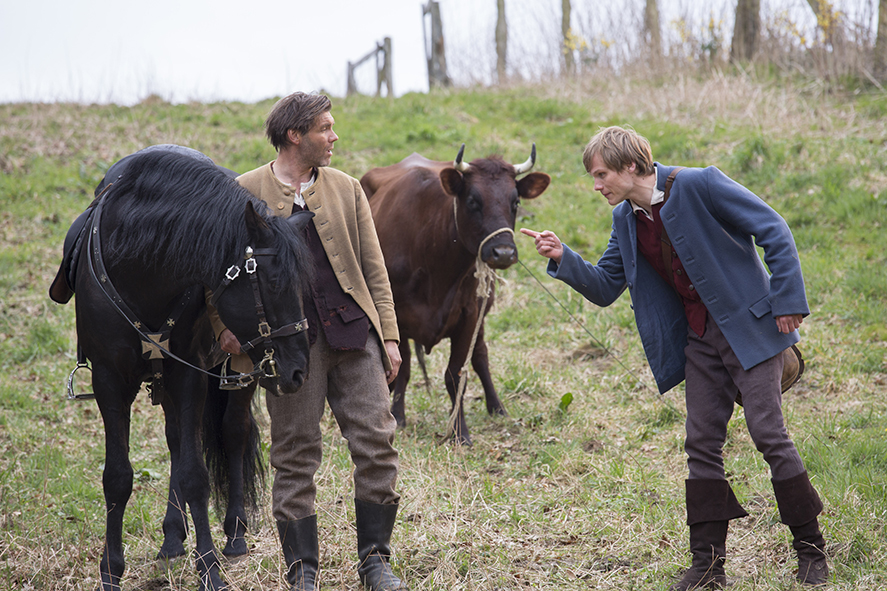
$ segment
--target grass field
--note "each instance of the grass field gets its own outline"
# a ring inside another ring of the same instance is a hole
[[[826,506],[821,518],[836,590],[887,589],[887,140],[887,96],[876,92],[716,72],[704,78],[678,77],[661,82],[616,79],[501,89],[460,90],[386,100],[363,97],[333,100],[339,140],[332,165],[355,176],[418,152],[435,159],[451,160],[464,141],[468,160],[494,153],[521,163],[535,141],[540,155],[536,169],[552,174],[553,184],[541,198],[524,204],[518,226],[552,230],[589,260],[597,260],[609,237],[610,209],[584,173],[579,154],[590,136],[602,125],[629,124],[652,141],[655,159],[667,164],[716,165],[773,205],[792,226],[800,252],[812,313],[800,329],[808,371],[783,402],[788,427]],[[402,508],[395,531],[396,566],[413,589],[456,590],[559,589],[664,590],[689,563],[684,507],[683,401],[681,387],[660,397],[644,360],[627,295],[608,309],[597,308],[547,276],[529,238],[517,237],[522,263],[506,271],[486,330],[496,382],[510,417],[487,418],[476,378],[468,383],[467,415],[475,444],[471,449],[441,445],[449,408],[442,377],[448,348],[444,343],[428,356],[432,390],[427,393],[416,367],[407,399],[407,428],[400,432]],[[177,143],[201,150],[222,165],[243,173],[275,157],[262,134],[262,123],[273,102],[172,105],[151,97],[131,108],[50,104],[0,104],[0,499],[0,588],[28,590],[70,590],[95,588],[104,529],[102,425],[94,402],[67,402],[63,384],[74,363],[74,305],[55,306],[46,295],[70,221],[90,203],[93,189],[113,161],[150,144]],[[725,449],[729,478],[750,516],[731,523],[727,569],[736,591],[790,589],[795,565],[788,532],[779,522],[766,465],[752,445],[738,408]],[[160,411],[142,394],[133,408],[131,454],[138,481],[125,518],[127,590],[196,589],[193,560],[156,563],[169,470]],[[317,476],[323,589],[358,589],[350,460],[333,418],[325,417],[325,460]],[[283,566],[267,502],[252,527],[250,557],[224,567],[231,590],[281,589]]]

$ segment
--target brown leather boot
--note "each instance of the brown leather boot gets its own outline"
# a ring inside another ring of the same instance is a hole
[[[804,585],[819,586],[827,583],[829,573],[825,551],[825,541],[820,531],[817,516],[822,511],[823,505],[806,472],[785,480],[771,480],[782,522],[788,525],[793,535],[793,548],[797,551],[798,563],[798,572],[796,578]]]
[[[690,568],[685,571],[681,580],[670,587],[669,591],[684,591],[703,588],[716,589],[726,585],[726,576],[724,565],[726,558],[726,540],[729,520],[748,515],[738,502],[727,480],[689,479],[685,482],[686,488],[687,522],[690,529],[690,546],[692,561]]]
[[[716,589],[726,585],[726,576],[724,565],[726,558],[725,545],[728,527],[728,521],[711,521],[690,525],[690,546],[692,557],[692,565],[685,571],[681,580],[670,587],[669,591],[686,591],[692,589]]]

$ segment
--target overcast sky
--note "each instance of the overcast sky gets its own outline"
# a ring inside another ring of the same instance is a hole
[[[0,0],[0,102],[39,101],[66,101],[132,104],[153,93],[171,102],[234,100],[253,102],[299,90],[324,90],[338,97],[345,94],[347,61],[358,61],[386,36],[392,37],[394,94],[427,90],[427,72],[423,42],[422,0],[154,0],[147,2],[120,0]],[[440,0],[450,70],[471,78],[462,82],[488,82],[495,66],[494,32],[497,0]],[[507,0],[509,27],[509,59],[539,60],[530,66],[544,69],[557,56],[561,0]],[[619,37],[620,29],[635,30],[643,0],[573,0],[573,27],[584,32],[604,22],[602,35]],[[715,10],[714,17],[731,19],[736,0],[660,0],[662,25],[667,35],[675,15]],[[361,92],[375,92],[375,69],[367,63],[357,75]],[[779,6],[799,6],[801,15],[809,10],[805,0],[763,0],[764,12]],[[837,5],[871,4],[872,0],[838,0]]]

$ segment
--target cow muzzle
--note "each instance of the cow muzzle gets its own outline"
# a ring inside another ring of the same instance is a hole
[[[517,245],[504,243],[502,244],[488,244],[482,249],[481,258],[486,264],[495,269],[505,269],[516,263],[518,259]]]

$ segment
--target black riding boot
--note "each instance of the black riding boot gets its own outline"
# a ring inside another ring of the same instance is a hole
[[[796,476],[782,481],[771,480],[782,522],[788,525],[793,535],[793,545],[798,557],[798,569],[797,580],[806,585],[817,586],[826,584],[828,577],[828,568],[825,551],[825,541],[820,531],[817,517],[823,507],[821,500],[809,480],[807,471]]]
[[[284,521],[278,521],[277,525],[287,569],[287,581],[290,587],[290,591],[316,591],[316,579],[319,563],[319,554],[317,524],[317,515],[312,515],[298,520]]]
[[[358,570],[361,582],[366,587],[372,591],[408,591],[406,585],[394,574],[389,562],[391,554],[390,540],[398,508],[398,504],[376,504],[355,499],[359,565]]]
[[[692,558],[691,566],[684,574],[681,580],[670,587],[670,591],[684,591],[703,588],[716,589],[726,585],[726,575],[724,565],[726,558],[726,540],[729,520],[748,515],[739,504],[727,480],[706,480],[694,479],[686,481],[687,520],[690,530],[690,547]]]

